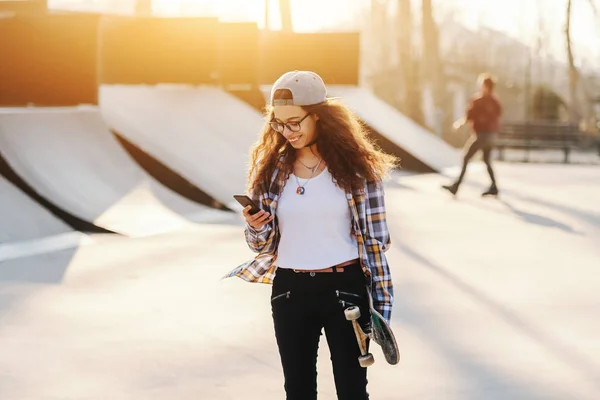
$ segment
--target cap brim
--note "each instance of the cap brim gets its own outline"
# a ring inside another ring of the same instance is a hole
[[[285,106],[289,105],[292,106],[296,105],[300,107],[316,105],[321,104],[326,104],[330,102],[334,102],[342,99],[340,98],[342,97],[326,97],[326,99],[322,102],[308,105],[304,105],[294,104],[293,100],[291,99],[277,99],[272,101],[272,106]]]

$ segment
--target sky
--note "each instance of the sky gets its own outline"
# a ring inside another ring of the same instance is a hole
[[[273,29],[280,29],[280,24],[277,17],[279,9],[277,0],[154,0],[155,8],[158,12],[166,12],[170,9],[176,9],[175,4],[179,3],[192,12],[193,8],[200,8],[212,9],[215,14],[224,20],[237,21],[257,21],[260,27],[264,26],[265,2],[269,1],[271,13],[271,17],[269,26]],[[293,12],[293,23],[295,31],[312,31],[333,28],[341,22],[351,19],[359,10],[359,4],[365,2],[362,0],[291,0],[291,5]]]
[[[434,5],[445,13],[450,12],[463,24],[473,29],[483,25],[497,29],[530,44],[535,43],[539,36],[540,31],[546,30],[545,46],[549,48],[550,52],[563,58],[565,50],[563,35],[564,17],[567,0],[434,0]],[[256,21],[261,28],[264,24],[265,1],[270,1],[271,15],[270,27],[277,30],[280,26],[277,16],[278,10],[277,0],[153,0],[153,10],[156,15],[175,16],[184,14],[214,16],[227,21]],[[333,30],[342,23],[346,26],[352,26],[353,22],[359,20],[358,14],[369,7],[370,2],[383,0],[291,0],[294,29],[299,32],[322,30]],[[600,16],[595,16],[586,0],[573,0],[573,39],[576,44],[575,49],[579,57],[600,63]],[[63,6],[129,13],[133,9],[134,0],[48,0],[50,7],[59,7]],[[542,15],[546,25],[545,29],[540,28],[538,15]],[[600,0],[592,0],[596,3],[600,13]],[[417,6],[421,0],[412,0]]]
[[[526,43],[535,46],[541,34],[545,36],[546,45],[550,48],[551,53],[563,55],[565,51],[564,33],[566,8],[567,0],[452,0],[450,3],[460,18],[462,23],[475,30],[482,25],[499,30]],[[573,0],[572,11],[572,37],[575,44],[575,51],[579,57],[594,59],[600,64],[600,0],[593,0],[597,6],[599,15],[595,16],[587,0]]]

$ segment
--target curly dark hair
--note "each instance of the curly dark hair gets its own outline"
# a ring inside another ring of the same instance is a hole
[[[338,100],[328,100],[320,104],[302,107],[307,113],[318,115],[316,146],[338,186],[348,192],[363,186],[365,180],[369,182],[384,179],[388,172],[397,166],[398,159],[394,156],[384,153],[371,139],[365,126],[350,109]],[[259,139],[251,151],[249,176],[247,188],[249,192],[265,191],[281,156],[284,156],[284,171],[288,176],[292,171],[294,162],[296,158],[296,151],[283,136],[272,129],[269,123],[273,118],[273,107],[267,106],[265,117],[266,123]],[[275,98],[285,99],[291,97],[291,93],[285,89],[275,93]]]

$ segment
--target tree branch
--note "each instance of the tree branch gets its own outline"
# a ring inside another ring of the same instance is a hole
[[[587,0],[587,1],[593,12],[595,17],[596,17],[599,27],[600,25],[600,13],[599,8],[596,3],[596,0]]]
[[[565,27],[564,31],[566,44],[566,48],[569,68],[569,97],[570,109],[573,111],[578,110],[577,90],[580,74],[575,64],[573,50],[571,35],[572,2],[572,0],[567,0],[567,6],[565,15],[566,19]]]
[[[596,5],[595,0],[588,0],[588,4],[589,4],[593,11],[595,16],[598,17],[599,17],[599,14],[598,9]]]

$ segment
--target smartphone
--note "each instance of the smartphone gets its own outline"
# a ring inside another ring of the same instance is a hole
[[[245,208],[246,207],[250,205],[252,207],[249,212],[250,216],[260,211],[260,209],[252,199],[251,199],[246,195],[233,195],[234,199]]]

